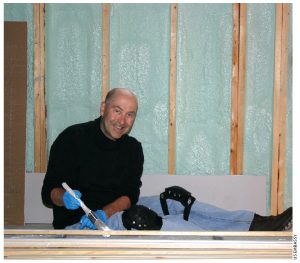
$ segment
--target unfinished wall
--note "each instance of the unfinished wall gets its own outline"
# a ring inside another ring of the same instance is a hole
[[[170,44],[169,40],[170,28],[170,4],[111,4],[110,41],[110,87],[122,86],[131,88],[137,95],[139,99],[139,109],[138,116],[132,134],[142,142],[145,156],[144,174],[164,174],[168,172],[167,168],[168,164],[168,119],[169,63],[169,48]]]
[[[274,72],[275,36],[275,4],[247,4],[247,51],[246,74],[246,89],[245,112],[245,131],[244,154],[244,172],[247,174],[259,175],[272,173],[272,160],[273,108]],[[271,182],[270,175],[267,179],[267,184],[268,192],[270,192]],[[270,196],[266,196],[269,204]]]
[[[177,108],[177,125],[176,130],[177,134],[176,155],[176,173],[187,174],[204,174],[208,175],[223,174],[230,174],[230,136],[231,114],[231,75],[232,53],[232,4],[220,4],[216,5],[206,4],[180,4],[178,8],[179,13],[178,28],[178,37]]]
[[[178,4],[177,48],[176,153],[176,174],[197,175],[201,174],[211,176],[230,173],[231,80],[232,60],[232,4]],[[167,174],[168,149],[170,24],[170,4],[110,4],[110,87],[123,86],[132,88],[136,93],[140,102],[139,114],[132,134],[142,142],[145,155],[145,174]],[[48,149],[60,131],[71,124],[90,120],[98,116],[101,97],[102,29],[102,4],[46,4],[45,32],[46,44],[46,88]],[[274,67],[275,4],[247,4],[247,43],[244,154],[244,174],[248,174],[267,177],[267,205],[270,206],[270,179],[271,181]],[[289,74],[287,124],[287,170],[285,196],[285,206],[291,205],[292,199],[292,30],[290,25],[289,48]],[[32,30],[32,4],[5,4],[5,20],[16,19],[29,21],[29,30]],[[26,171],[33,171],[33,116],[31,110],[27,110],[27,130]],[[27,65],[29,69],[28,98],[29,109],[33,109],[32,90],[32,62]],[[32,60],[32,31],[29,33],[29,61]]]
[[[52,143],[60,132],[69,125],[86,121],[97,117],[100,111],[101,91],[101,19],[101,5],[97,4],[51,4],[46,5],[45,26],[46,74],[46,81],[45,85],[46,89],[47,121],[47,131],[48,149],[50,149]]]

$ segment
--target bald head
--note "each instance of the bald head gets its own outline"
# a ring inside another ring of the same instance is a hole
[[[130,98],[135,101],[136,105],[136,110],[137,112],[138,105],[138,101],[135,94],[130,90],[126,88],[113,88],[115,89],[111,89],[107,94],[105,100],[105,104],[109,104],[112,100],[119,96],[127,96],[130,100]]]
[[[133,92],[128,89],[122,88],[115,88],[109,91],[104,102],[102,102],[100,111],[102,118],[101,122],[100,127],[102,131],[108,138],[112,140],[116,140],[120,138],[124,135],[130,132],[134,123],[136,117],[138,106],[137,98]]]

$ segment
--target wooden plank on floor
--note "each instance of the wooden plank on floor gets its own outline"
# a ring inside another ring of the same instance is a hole
[[[4,235],[20,235],[18,236],[27,235],[68,235],[72,236],[73,235],[102,236],[106,233],[109,233],[112,237],[113,235],[118,236],[189,236],[187,237],[196,236],[202,236],[211,237],[215,236],[232,237],[232,236],[237,237],[285,237],[283,236],[291,237],[293,233],[288,231],[287,232],[283,231],[164,231],[142,230],[144,231],[134,230],[129,231],[127,230],[106,231],[82,230],[69,230],[61,229],[63,230],[53,229],[36,229],[5,228],[4,231]]]
[[[25,258],[29,259],[127,259],[178,259],[219,258],[278,258],[291,259],[292,243],[292,232],[271,232],[232,232],[190,231],[186,232],[152,231],[108,231],[111,233],[110,237],[99,236],[104,232],[89,230],[58,230],[59,235],[48,235],[42,236],[41,232],[30,235],[19,236],[11,235],[6,230],[4,237],[4,258],[9,259]],[[78,232],[80,236],[71,235]],[[277,237],[276,233],[280,233]]]

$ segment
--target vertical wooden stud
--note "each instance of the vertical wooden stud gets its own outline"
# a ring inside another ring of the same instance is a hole
[[[233,39],[232,62],[232,86],[231,91],[232,89],[231,98],[231,140],[230,163],[230,175],[237,175],[237,150],[238,130],[237,132],[238,126],[238,94],[239,64],[239,27],[240,23],[239,18],[240,4],[236,3],[237,4],[233,4]]]
[[[280,113],[281,111],[280,118],[281,116],[280,122],[280,126],[281,130],[280,139],[279,164],[279,176],[278,195],[279,199],[278,206],[278,212],[280,213],[284,211],[284,190],[286,174],[286,128],[287,98],[288,76],[288,31],[289,23],[288,25],[289,19],[289,4],[283,4],[283,17],[282,21],[283,21],[282,41],[281,64],[282,62],[281,71],[281,96]]]
[[[34,168],[35,172],[45,172],[46,170],[47,157],[46,150],[46,118],[45,95],[45,61],[44,30],[44,26],[45,4],[34,4],[34,117],[34,147],[35,151],[34,155],[35,159],[35,166]]]
[[[245,77],[246,55],[246,21],[247,13],[246,4],[233,4],[233,38],[232,83],[232,99],[231,101],[232,105],[231,128],[231,142],[230,165],[230,171],[231,175],[243,174],[243,170],[244,130],[244,108],[245,86]]]
[[[110,44],[109,38],[109,34],[110,26],[109,28],[110,18],[110,4],[106,3],[103,3],[102,6],[102,100],[103,102],[109,90],[109,42]]]
[[[289,4],[276,4],[276,23],[275,46],[275,70],[274,93],[273,125],[273,148],[272,171],[271,200],[271,213],[275,215],[282,212],[284,210],[283,197],[284,182],[286,171],[285,172],[286,164],[285,156],[286,140],[286,110],[288,71],[288,30],[289,8]]]
[[[246,54],[246,40],[247,10],[247,4],[240,4],[240,22],[239,45],[239,64],[238,95],[238,127],[237,150],[237,174],[241,175],[243,174],[244,146],[244,119],[245,88]]]
[[[170,81],[169,86],[169,134],[168,157],[168,173],[172,175],[175,173],[175,160],[176,146],[175,148],[176,142],[176,80],[177,74],[176,76],[177,60],[177,4],[171,4],[171,25],[170,48],[170,73],[169,77]]]
[[[278,165],[279,143],[279,136],[278,138],[279,130],[279,107],[280,81],[281,49],[282,19],[282,4],[276,4],[276,22],[275,45],[275,62],[274,85],[274,93],[273,116],[273,150],[272,169],[272,173],[271,196],[271,213],[275,216],[278,212],[277,208],[278,200],[277,190],[278,184]]]

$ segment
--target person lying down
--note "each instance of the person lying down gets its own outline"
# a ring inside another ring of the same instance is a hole
[[[124,211],[118,212],[107,219],[103,210],[96,210],[95,213],[111,230],[154,230],[177,231],[286,231],[292,229],[292,207],[290,207],[280,214],[276,216],[262,216],[250,211],[244,210],[230,211],[208,204],[196,200],[188,191],[181,187],[177,186],[173,186],[168,188],[158,196],[144,196],[140,198],[137,204]],[[95,226],[85,214],[78,223],[66,227],[65,229],[92,229],[96,230]],[[72,208],[79,207],[79,202],[74,198],[68,195],[68,198],[74,203]]]

